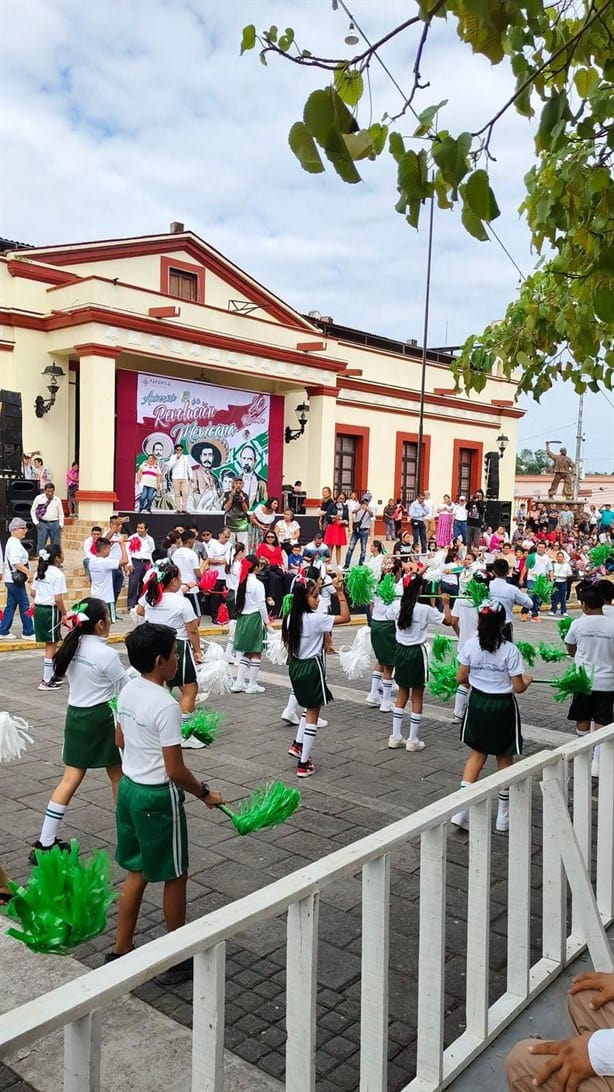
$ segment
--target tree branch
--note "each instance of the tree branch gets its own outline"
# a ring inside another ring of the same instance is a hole
[[[261,52],[265,54],[272,52],[295,64],[320,68],[327,70],[333,70],[342,65],[349,67],[354,67],[368,65],[372,57],[380,47],[413,25],[421,21],[420,16],[415,16],[400,24],[364,51],[348,60],[337,58],[326,58],[315,56],[292,55],[280,49],[277,44],[268,41],[259,36],[259,42],[264,43]],[[441,6],[447,0],[438,0],[437,7]]]

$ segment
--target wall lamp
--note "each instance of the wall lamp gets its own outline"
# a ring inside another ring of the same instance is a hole
[[[49,398],[47,399],[40,395],[35,398],[35,414],[37,418],[41,418],[48,412],[55,403],[58,390],[60,386],[60,380],[65,377],[65,371],[58,365],[53,363],[44,368],[42,374],[43,378],[48,379],[47,389],[49,393]]]
[[[308,418],[310,408],[308,403],[302,402],[297,406],[295,411],[298,419],[299,425],[299,429],[292,429],[287,425],[285,429],[285,444],[297,439],[303,435]]]
[[[497,442],[499,450],[500,458],[502,458],[509,443],[509,438],[505,434],[501,433],[497,438]]]

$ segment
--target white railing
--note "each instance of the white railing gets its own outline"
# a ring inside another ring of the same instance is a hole
[[[614,969],[604,928],[614,917],[614,725],[598,732],[601,745],[596,867],[591,866],[592,826],[591,758],[595,735],[549,752],[543,751],[419,811],[284,878],[0,1017],[0,1055],[28,1045],[63,1026],[65,1033],[64,1092],[92,1092],[99,1087],[100,1045],[98,1011],[182,959],[194,955],[192,1092],[222,1092],[226,941],[251,925],[287,911],[286,1088],[292,1092],[313,1092],[315,1086],[318,907],[320,893],[337,880],[362,870],[361,1041],[360,1092],[386,1092],[387,1063],[389,924],[391,852],[412,839],[421,838],[420,870],[417,1073],[404,1092],[434,1092],[447,1086],[586,944],[594,964],[605,971]],[[470,806],[468,849],[466,1031],[444,1050],[447,821],[458,808]],[[504,784],[510,787],[507,989],[489,1006],[489,919],[491,872],[491,804]],[[540,778],[543,801],[542,908],[542,952],[533,966],[530,959],[530,914],[533,781]],[[573,822],[568,811],[568,783],[573,793]],[[567,884],[571,893],[571,922],[567,922]]]

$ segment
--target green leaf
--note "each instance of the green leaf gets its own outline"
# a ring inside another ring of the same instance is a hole
[[[361,130],[357,133],[343,134],[343,141],[353,161],[358,160],[372,156],[374,150],[370,135],[368,130]]]
[[[267,61],[266,54],[264,50],[262,50],[259,55],[259,59],[261,64],[266,67],[268,62]]]
[[[421,136],[426,135],[431,127],[433,121],[440,108],[447,104],[447,99],[436,104],[429,106],[418,115],[420,124],[413,134],[415,136]]]
[[[349,106],[353,107],[357,105],[363,95],[364,89],[364,84],[363,79],[360,73],[357,69],[350,69],[347,65],[342,65],[335,69],[334,76],[334,81],[335,87],[341,99]]]
[[[388,127],[378,123],[373,123],[368,130],[374,152],[377,155],[381,154],[385,146],[388,133]]]
[[[339,136],[343,133],[350,133],[355,127],[355,120],[333,87],[328,88],[314,91],[308,98],[305,104],[303,119],[308,130],[319,144],[326,149],[335,136]]]
[[[545,104],[540,117],[540,122],[536,142],[538,149],[547,150],[553,145],[553,132],[568,110],[568,105],[566,93],[555,91]]]
[[[602,322],[609,324],[614,323],[614,292],[611,285],[603,284],[595,292],[593,298],[593,306],[595,314]]]
[[[338,133],[333,136],[325,148],[325,153],[338,175],[346,182],[351,184],[355,184],[361,181],[361,177],[357,170],[351,157],[345,145],[345,134]]]
[[[531,361],[529,357],[525,351],[521,351],[516,354],[516,361],[519,367],[520,367],[524,370],[530,369],[531,365]]]
[[[277,42],[278,33],[278,29],[276,25],[271,25],[268,31],[265,32],[264,36],[267,41],[274,44]]]
[[[305,171],[309,173],[321,173],[325,169],[313,137],[308,131],[303,122],[297,122],[291,128],[288,139],[290,147]]]
[[[481,241],[488,241],[488,236],[481,220],[471,209],[465,201],[463,202],[462,221],[465,228],[472,236]]]
[[[389,136],[389,150],[394,159],[399,163],[405,153],[405,148],[402,136],[397,132],[392,132]]]
[[[574,81],[577,91],[581,98],[589,98],[599,85],[600,79],[598,72],[593,68],[582,68],[577,70],[574,76]]]
[[[285,53],[289,50],[294,41],[295,35],[293,28],[286,28],[285,33],[279,38],[278,45],[280,50]]]
[[[463,189],[463,195],[472,212],[481,220],[489,222],[497,218],[500,214],[486,171],[482,170],[476,170],[469,177]]]
[[[433,140],[432,151],[433,159],[439,168],[444,179],[453,186],[458,185],[468,171],[467,157],[471,146],[472,139],[470,133],[461,133],[457,140],[447,136],[444,140]]]
[[[256,43],[256,30],[255,25],[251,24],[243,28],[240,54],[243,55],[243,53],[254,48]]]

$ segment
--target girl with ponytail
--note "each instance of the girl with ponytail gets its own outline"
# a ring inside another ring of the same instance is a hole
[[[45,644],[42,679],[37,688],[41,691],[49,691],[57,689],[62,685],[60,681],[52,681],[54,672],[53,659],[59,643],[61,622],[65,614],[63,597],[67,592],[65,577],[61,567],[63,562],[62,548],[55,545],[40,550],[37,570],[33,580],[30,594],[34,602],[34,624],[36,641]]]
[[[115,798],[121,774],[121,757],[115,742],[115,723],[109,702],[129,680],[117,652],[107,644],[111,621],[108,605],[100,599],[88,597],[66,612],[64,622],[70,629],[53,661],[55,679],[68,678],[69,697],[65,723],[63,757],[65,768],[62,779],[54,791],[48,804],[39,838],[33,845],[29,858],[32,864],[36,864],[36,854],[50,850],[55,844],[65,851],[71,847],[57,838],[60,825],[67,807],[89,769],[106,768]]]
[[[392,713],[392,685],[396,647],[395,632],[396,606],[396,585],[402,574],[402,560],[397,556],[388,562],[375,591],[370,624],[370,635],[372,648],[376,659],[372,674],[370,691],[365,700],[366,704],[378,708],[382,712]]]
[[[346,623],[351,619],[341,574],[336,574],[333,583],[339,601],[340,613],[336,616],[318,611],[320,596],[319,581],[297,577],[294,585],[291,608],[282,622],[282,640],[288,651],[288,666],[292,690],[299,707],[304,709],[295,738],[287,752],[298,760],[297,776],[304,779],[316,772],[311,756],[317,731],[320,708],[334,699],[326,683],[323,646],[326,636],[331,634],[333,626]]]
[[[202,663],[198,625],[191,602],[182,592],[182,578],[178,567],[170,559],[155,564],[147,573],[144,594],[137,608],[137,615],[144,615],[146,622],[170,627],[175,630],[178,656],[178,669],[173,679],[166,684],[170,688],[177,687],[181,692],[180,703],[182,722],[189,720],[194,712],[198,690],[195,664]],[[205,745],[192,736],[181,743],[184,748],[199,749]]]
[[[393,713],[392,733],[387,744],[391,749],[405,747],[407,751],[416,752],[424,749],[425,744],[420,738],[420,731],[423,707],[424,688],[428,675],[426,644],[429,623],[452,625],[452,617],[449,606],[449,595],[442,593],[443,613],[418,601],[425,586],[422,576],[415,572],[404,574],[402,582],[403,591],[400,601],[395,602],[396,623],[395,630],[396,646],[394,664],[395,678],[399,688]],[[402,733],[404,712],[411,693],[411,711],[409,737],[404,739]]]
[[[262,566],[260,559],[253,554],[249,554],[242,560],[236,595],[235,604],[236,622],[234,638],[234,651],[239,654],[239,663],[236,679],[231,688],[233,692],[244,692],[254,695],[264,692],[264,687],[259,686],[257,681],[261,663],[261,655],[268,624],[268,617],[264,584],[257,578]]]

